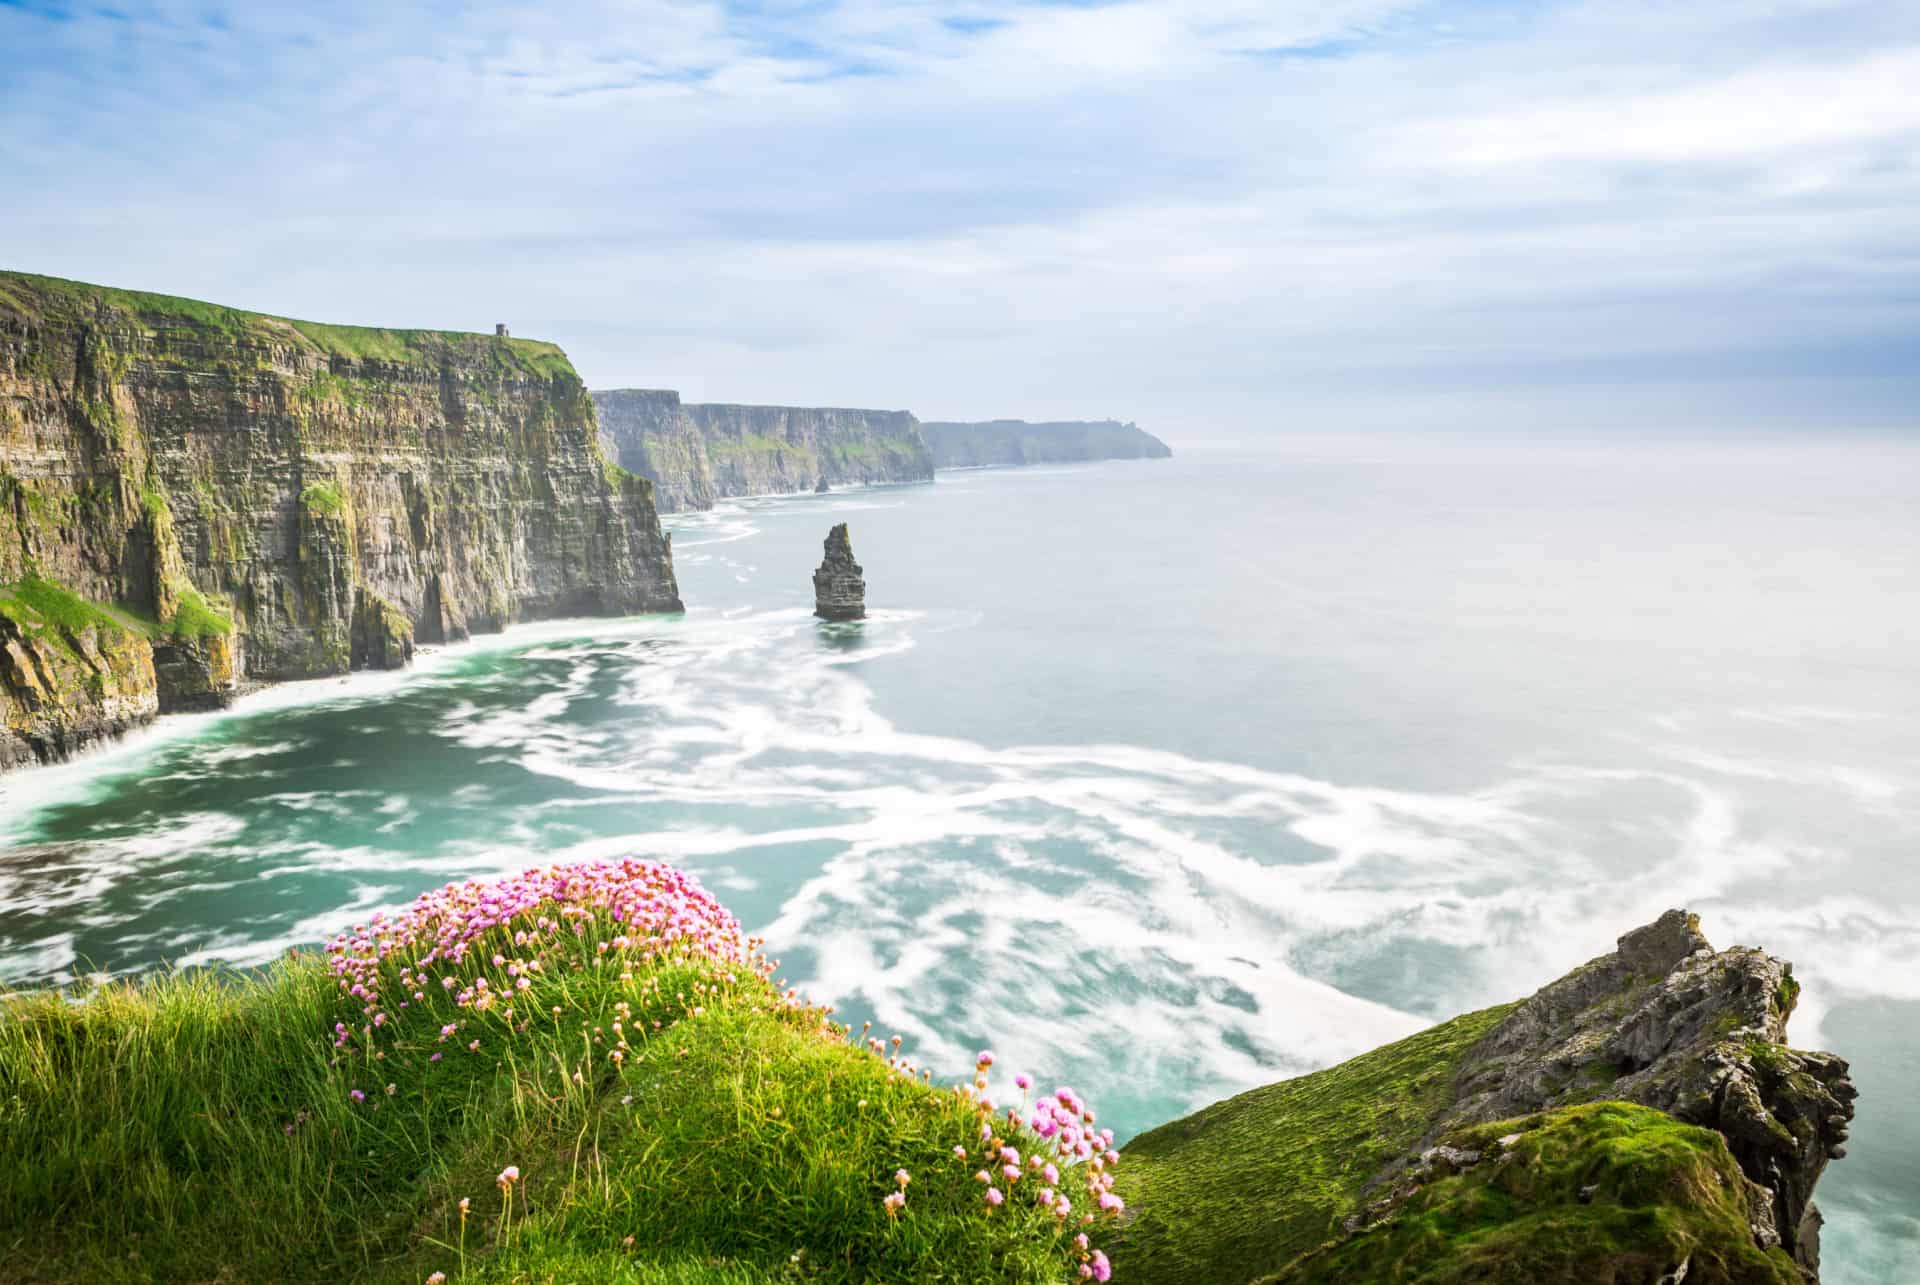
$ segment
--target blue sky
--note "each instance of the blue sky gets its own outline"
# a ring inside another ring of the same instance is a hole
[[[333,321],[485,329],[498,320],[565,345],[593,386],[676,386],[693,398],[909,407],[926,417],[1119,415],[1195,440],[1376,426],[1914,426],[1920,414],[1920,4],[1777,0],[1626,3],[1177,0],[1159,4],[823,0],[281,5],[0,0],[0,265]]]

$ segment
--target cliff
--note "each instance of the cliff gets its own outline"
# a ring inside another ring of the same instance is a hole
[[[593,392],[605,453],[625,468],[652,481],[661,512],[708,509],[721,498],[814,491],[821,486],[931,481],[934,465],[916,418],[904,411],[682,403],[676,391],[625,389]]]
[[[1034,423],[1017,420],[999,420],[987,422],[927,422],[921,426],[932,451],[935,469],[1055,463],[1109,459],[1167,458],[1172,454],[1166,444],[1134,424],[1110,420]]]
[[[1819,1217],[1810,1195],[1828,1160],[1841,1156],[1855,1093],[1841,1058],[1787,1048],[1785,1027],[1799,991],[1788,964],[1746,947],[1713,952],[1690,915],[1676,911],[1620,939],[1617,948],[1518,1004],[1473,1013],[1322,1072],[1258,1089],[1137,1137],[1125,1148],[1119,1190],[1139,1213],[1114,1255],[1127,1280],[1302,1283],[1359,1280],[1714,1283],[1817,1281]]]
[[[247,313],[200,302],[0,272],[0,604],[0,763],[53,758],[165,710],[222,704],[240,681],[305,678],[406,663],[415,641],[446,642],[529,618],[679,609],[668,540],[660,530],[649,484],[608,464],[598,445],[592,401],[564,355],[552,345],[500,336],[330,326]]]

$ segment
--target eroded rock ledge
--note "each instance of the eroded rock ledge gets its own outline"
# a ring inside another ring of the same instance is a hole
[[[1786,1026],[1800,992],[1790,964],[1747,946],[1714,952],[1692,914],[1670,909],[1658,921],[1620,937],[1616,952],[1595,959],[1526,1000],[1466,1055],[1456,1079],[1457,1102],[1443,1117],[1438,1130],[1504,1119],[1603,1098],[1639,1103],[1721,1134],[1750,1185],[1750,1221],[1758,1245],[1784,1247],[1810,1278],[1817,1274],[1820,1218],[1811,1193],[1829,1161],[1842,1156],[1857,1094],[1843,1058],[1787,1048]]]
[[[1793,1285],[1818,1280],[1820,1218],[1811,1196],[1826,1165],[1842,1155],[1857,1093],[1839,1056],[1788,1048],[1786,1027],[1800,990],[1789,964],[1748,946],[1713,951],[1694,916],[1678,909],[1620,938],[1616,947],[1520,1002],[1469,1014],[1322,1071],[1247,1092],[1133,1139],[1118,1174],[1132,1221],[1114,1259],[1129,1280],[1307,1285],[1364,1280],[1610,1282],[1614,1285]]]

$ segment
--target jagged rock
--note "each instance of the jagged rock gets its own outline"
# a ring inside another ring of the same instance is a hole
[[[814,487],[814,494],[825,494],[830,493],[831,488],[827,479],[823,476]]]
[[[1415,1171],[1425,1174],[1443,1176],[1460,1171],[1479,1163],[1483,1156],[1481,1151],[1473,1149],[1463,1149],[1443,1145],[1428,1148],[1421,1153]]]
[[[239,690],[238,676],[241,670],[235,639],[230,635],[214,634],[191,638],[165,637],[153,642],[153,661],[159,685],[159,713],[190,712],[217,710],[231,705]]]
[[[1751,1227],[1759,1244],[1783,1246],[1811,1280],[1817,1275],[1819,1215],[1811,1197],[1827,1161],[1842,1155],[1856,1095],[1845,1061],[1829,1053],[1787,1049],[1786,1025],[1800,991],[1787,963],[1745,946],[1715,952],[1699,931],[1697,916],[1671,909],[1652,924],[1620,937],[1616,951],[1586,964],[1523,1002],[1464,1056],[1455,1079],[1456,1100],[1433,1133],[1603,1098],[1636,1102],[1719,1132],[1750,1183]]]
[[[865,614],[863,569],[853,558],[847,524],[841,523],[832,528],[824,543],[824,560],[814,574],[816,598],[816,616],[829,621],[861,620]]]
[[[356,669],[395,669],[405,667],[411,660],[415,650],[412,623],[391,604],[365,588],[356,591],[351,630],[351,666]]]
[[[103,624],[71,629],[43,619],[11,602],[8,611],[0,611],[0,769],[38,761],[61,761],[96,741],[116,736],[152,719],[158,713],[159,699],[151,646],[134,632]]]

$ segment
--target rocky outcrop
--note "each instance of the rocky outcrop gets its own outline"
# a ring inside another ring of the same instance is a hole
[[[326,326],[235,311],[204,303],[0,272],[0,590],[32,580],[59,586],[87,604],[114,604],[154,673],[155,701],[97,716],[84,690],[69,686],[7,699],[40,701],[36,758],[163,710],[218,706],[245,680],[303,678],[405,663],[415,641],[448,642],[521,619],[679,609],[668,539],[660,529],[649,483],[614,467],[600,450],[592,401],[563,353],[548,343],[489,335]]]
[[[824,560],[813,576],[816,596],[816,616],[829,621],[861,620],[865,615],[863,568],[853,559],[847,523],[840,523],[832,528],[824,543]]]
[[[1796,1285],[1817,1279],[1819,1216],[1811,1197],[1826,1164],[1842,1155],[1856,1095],[1840,1057],[1789,1048],[1786,1027],[1799,992],[1790,965],[1749,947],[1713,951],[1692,915],[1676,910],[1618,939],[1616,948],[1519,1002],[1462,1016],[1319,1072],[1255,1089],[1133,1138],[1116,1173],[1129,1216],[1114,1262],[1129,1280],[1304,1285],[1362,1280],[1608,1282],[1623,1285]],[[1224,1201],[1221,1192],[1262,1194]]]
[[[604,450],[623,467],[652,481],[661,512],[705,510],[722,498],[817,491],[823,486],[930,481],[934,463],[916,418],[904,411],[682,403],[676,391],[625,389],[593,392]]]
[[[136,629],[102,618],[76,620],[64,613],[42,612],[20,597],[0,596],[0,769],[33,762],[63,759],[97,741],[115,736],[152,719],[159,712],[160,702],[152,648]]]
[[[925,422],[921,427],[933,454],[935,469],[1008,466],[1113,459],[1167,458],[1172,454],[1164,442],[1134,425],[1113,420],[1030,423],[1018,419],[981,422]]]
[[[1439,1121],[1439,1131],[1603,1099],[1636,1102],[1720,1133],[1752,1187],[1751,1222],[1757,1243],[1784,1247],[1810,1278],[1817,1274],[1819,1215],[1811,1194],[1828,1161],[1842,1155],[1856,1095],[1845,1061],[1831,1053],[1794,1051],[1786,1046],[1786,1025],[1800,990],[1789,964],[1750,947],[1713,951],[1690,913],[1671,909],[1656,922],[1620,937],[1616,951],[1592,961],[1523,1002],[1467,1054],[1456,1075],[1456,1103]]]

